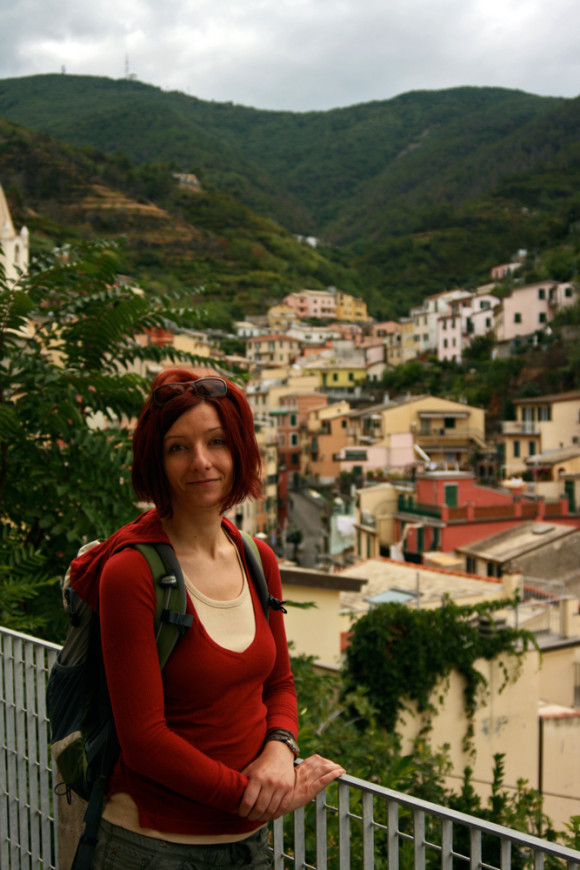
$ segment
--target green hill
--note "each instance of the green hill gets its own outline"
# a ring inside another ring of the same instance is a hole
[[[316,268],[310,273],[311,263],[284,270],[282,262],[294,240],[286,234],[284,244],[265,248],[276,260],[267,287],[276,293],[279,277],[297,272],[306,286],[334,283],[364,296],[377,317],[401,314],[428,294],[459,285],[470,286],[488,279],[489,269],[523,247],[537,254],[574,244],[580,170],[580,100],[547,98],[499,88],[460,88],[436,92],[414,92],[392,99],[323,112],[296,113],[263,111],[230,104],[207,102],[132,81],[80,76],[51,75],[0,80],[0,115],[84,150],[88,160],[103,162],[105,153],[116,156],[109,166],[124,167],[133,177],[150,175],[144,196],[158,197],[161,171],[144,170],[151,163],[198,174],[213,202],[166,202],[189,222],[211,221],[233,221],[242,237],[257,220],[269,233],[275,222],[291,232],[317,236],[329,244],[316,251]],[[252,281],[252,262],[266,266],[259,246],[240,262]]]

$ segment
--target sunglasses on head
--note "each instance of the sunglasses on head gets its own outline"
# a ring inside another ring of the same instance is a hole
[[[163,406],[172,399],[178,396],[185,394],[188,390],[201,398],[217,398],[226,396],[228,389],[226,381],[219,377],[210,376],[201,378],[191,381],[180,381],[161,385],[154,390],[151,397],[151,406]]]

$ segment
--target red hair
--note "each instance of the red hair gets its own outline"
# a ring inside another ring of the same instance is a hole
[[[262,488],[260,475],[261,461],[255,434],[252,412],[243,391],[235,384],[226,380],[228,391],[225,397],[210,397],[202,399],[189,390],[160,406],[151,405],[151,396],[154,390],[163,384],[196,380],[205,376],[184,368],[171,368],[163,371],[156,376],[152,384],[148,398],[141,412],[133,438],[132,485],[139,499],[154,503],[162,517],[170,517],[172,513],[170,492],[163,465],[163,441],[165,434],[183,413],[203,402],[208,402],[214,406],[226,433],[233,460],[234,480],[232,488],[222,504],[222,513],[249,497],[256,498],[261,494]]]

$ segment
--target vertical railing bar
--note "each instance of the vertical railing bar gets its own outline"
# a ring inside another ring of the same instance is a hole
[[[545,856],[544,852],[535,849],[534,854],[534,870],[544,870]]]
[[[293,822],[294,832],[294,854],[295,870],[304,870],[304,866],[306,858],[305,853],[305,811],[303,806],[294,812]]]
[[[413,809],[413,816],[414,844],[414,870],[425,870],[425,858],[426,854],[425,841],[425,814],[423,810],[417,809]]]
[[[482,841],[481,830],[474,828],[470,828],[470,866],[471,870],[481,870],[482,862]]]
[[[399,804],[394,800],[388,800],[387,807],[388,848],[388,864],[389,870],[398,870],[399,866]]]
[[[442,819],[441,826],[441,870],[452,870],[453,864],[453,821],[446,819]]]
[[[6,687],[7,679],[6,669],[3,663],[8,659],[7,652],[9,638],[5,636],[2,641],[2,655],[0,655],[0,695],[2,699],[4,708],[0,714],[0,783],[5,783],[5,792],[0,797],[0,867],[9,867],[8,807],[9,797],[8,776],[7,755],[5,747],[7,747],[7,737],[5,723],[6,719],[5,715],[7,691]]]
[[[9,867],[18,868],[20,863],[18,846],[19,838],[16,789],[17,777],[16,765],[15,728],[14,673],[14,643],[10,637],[5,645],[8,649],[6,661],[6,679],[5,683],[6,697],[6,745],[8,776],[7,780],[9,797],[8,806],[9,824],[8,828],[9,848]]]
[[[19,762],[16,766],[18,805],[19,831],[20,870],[29,870],[30,863],[29,819],[27,779],[27,770],[23,763],[26,757],[26,734],[24,688],[25,675],[23,663],[24,657],[24,650],[22,640],[18,638],[14,648],[14,675],[15,679],[14,688],[16,739],[16,757]]]
[[[45,690],[47,679],[47,674],[56,659],[57,653],[53,650],[48,650],[45,655],[42,649],[37,650],[37,710],[39,722],[39,743],[38,747],[39,755],[41,828],[42,853],[46,862],[50,862],[47,866],[51,867],[58,866],[58,817],[57,806],[58,802],[53,791],[56,785],[57,774],[56,766],[50,765],[49,748],[48,720],[46,711]],[[51,804],[53,810],[51,818]],[[54,854],[54,861],[50,859]]]
[[[338,786],[338,826],[339,848],[339,870],[350,870],[350,826],[349,803],[350,794],[348,785],[339,781]]]
[[[35,650],[31,644],[27,644],[25,650],[25,680],[28,753],[28,795],[29,811],[31,864],[33,868],[41,865],[39,826],[40,815],[39,800],[39,767],[37,734],[40,726],[37,715],[37,708],[35,686],[36,669],[34,655]]]
[[[502,838],[500,844],[500,862],[501,870],[510,870],[511,866],[511,842],[506,838]]]
[[[326,801],[327,792],[324,790],[316,797],[315,804],[316,838],[316,860],[318,870],[326,870],[328,861],[327,842],[327,824]]]
[[[284,870],[284,858],[283,854],[284,850],[284,817],[279,817],[272,822],[272,844],[274,859],[274,870]]]
[[[364,792],[362,796],[362,829],[363,851],[363,870],[373,870],[374,866],[374,829],[373,825],[374,817],[374,798],[371,792]]]

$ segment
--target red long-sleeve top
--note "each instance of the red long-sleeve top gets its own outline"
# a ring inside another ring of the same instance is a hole
[[[296,699],[282,614],[271,610],[268,625],[253,583],[249,581],[256,619],[256,636],[246,651],[239,653],[219,647],[208,635],[198,619],[179,641],[161,675],[153,627],[157,599],[147,561],[134,549],[121,549],[137,541],[168,541],[153,510],[74,562],[72,583],[82,597],[86,597],[91,575],[99,577],[97,602],[92,584],[92,604],[100,610],[103,659],[122,754],[108,783],[108,793],[127,792],[138,806],[140,826],[172,833],[195,834],[242,834],[253,830],[261,824],[240,818],[236,813],[248,779],[240,771],[260,754],[268,728],[280,727],[297,733]],[[269,590],[276,597],[281,598],[281,583],[276,557],[267,544],[257,541]],[[243,559],[241,535],[231,523],[223,520]],[[196,614],[190,598],[187,612]]]

